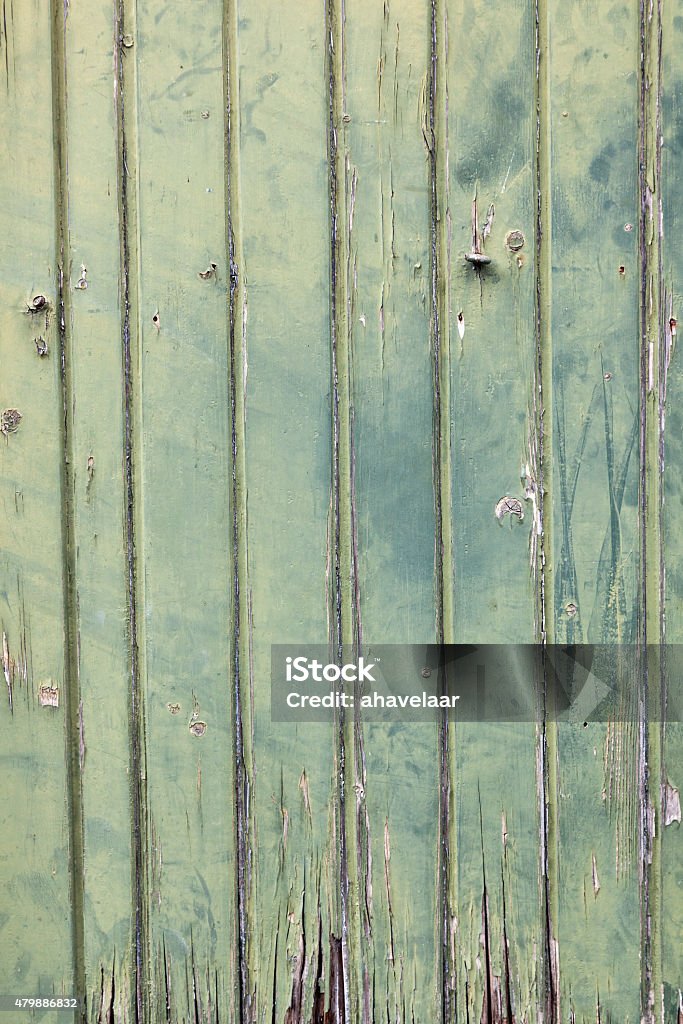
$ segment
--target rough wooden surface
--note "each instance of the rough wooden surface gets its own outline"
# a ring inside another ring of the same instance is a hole
[[[0,703],[3,808],[0,814],[0,995],[79,994],[88,1022],[363,1022],[682,1021],[683,913],[680,848],[681,723],[658,721],[670,680],[655,645],[683,641],[680,508],[682,463],[676,340],[681,260],[678,165],[683,134],[683,22],[671,0],[603,5],[553,0],[398,0],[279,4],[271,0],[90,0],[0,0],[0,116],[3,124],[0,270],[0,489],[3,511],[0,600],[5,697]],[[557,726],[549,706],[533,723],[376,723],[348,713],[325,725],[270,721],[270,644],[288,642],[363,650],[374,643],[445,643],[599,643],[640,645],[643,666],[621,721]]]
[[[3,5],[3,225],[0,339],[3,371],[0,398],[6,433],[2,436],[2,629],[4,692],[2,715],[2,856],[3,892],[1,923],[3,992],[52,986],[70,995],[75,982],[70,866],[70,821],[78,834],[77,809],[73,806],[71,769],[77,744],[73,731],[73,694],[65,650],[66,594],[65,535],[62,516],[64,443],[59,316],[56,300],[59,190],[53,147],[53,129],[59,108],[52,100],[50,3],[43,2],[24,7]],[[33,338],[44,338],[51,355],[40,358]],[[35,296],[45,297],[35,315],[24,312]],[[17,126],[10,151],[10,126]]]

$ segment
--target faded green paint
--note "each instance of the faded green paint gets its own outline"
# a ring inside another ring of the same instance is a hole
[[[347,499],[352,517],[352,637],[363,650],[377,641],[432,643],[437,639],[434,569],[435,512],[432,455],[433,381],[430,338],[431,279],[429,177],[423,133],[430,44],[424,29],[430,18],[429,4],[403,0],[376,6],[354,0],[347,5],[343,75],[345,126],[343,133],[345,203],[343,208],[351,412],[351,472]],[[360,942],[355,946],[353,968],[359,1019],[433,1019],[438,1010],[438,793],[438,736],[434,724],[393,724],[389,738],[385,724],[367,724],[357,719],[348,735],[353,756],[346,781],[351,797]]]
[[[550,297],[552,401],[548,425],[554,454],[552,478],[548,481],[554,508],[549,552],[553,565],[554,614],[549,622],[550,637],[557,642],[635,643],[637,634],[639,580],[638,477],[639,340],[638,57],[640,29],[638,9],[628,4],[590,13],[578,2],[548,9],[550,44],[547,110],[550,148],[552,270]],[[640,947],[637,786],[639,760],[637,731],[617,722],[610,726],[590,722],[584,730],[561,725],[556,731],[557,773],[551,796],[556,816],[550,846],[558,887],[556,905],[561,1005],[581,1019],[592,1019],[599,1011],[622,1021],[639,1019]],[[595,97],[610,96],[609,106]]]
[[[113,1006],[119,1018],[130,1018],[135,987],[131,985],[132,902],[128,702],[122,698],[129,667],[128,595],[122,514],[126,504],[122,470],[123,410],[118,382],[121,374],[121,306],[119,286],[119,204],[116,183],[117,151],[117,120],[112,91],[102,88],[102,82],[111,82],[113,48],[111,4],[89,4],[86,31],[84,3],[74,0],[70,17],[55,24],[63,40],[62,57],[68,70],[68,85],[63,91],[61,133],[64,157],[62,195],[65,234],[66,328],[69,403],[72,411],[67,442],[70,496],[74,513],[70,539],[72,572],[70,593],[72,638],[77,631],[73,728],[83,822],[84,909],[81,953],[88,1003],[94,1008]],[[58,360],[56,344],[48,358]]]
[[[1,864],[3,892],[0,933],[2,992],[53,991],[71,995],[74,984],[74,951],[70,869],[70,778],[66,759],[69,709],[69,683],[65,654],[61,487],[63,448],[58,318],[55,287],[58,255],[52,97],[51,18],[47,1],[4,11],[2,79],[0,83],[4,140],[0,307],[1,407],[21,414],[5,420],[17,429],[0,437],[1,484],[3,515],[0,602],[3,672],[1,770],[3,783]],[[25,312],[37,294],[47,300],[38,314]],[[45,339],[50,355],[40,358],[33,338]],[[8,161],[7,141],[12,138],[12,156]],[[44,30],[36,37],[35,22]]]
[[[287,641],[344,644],[458,642],[675,642],[681,634],[677,318],[681,23],[672,5],[519,3],[330,0],[286,10],[272,0],[173,2],[0,0],[0,86],[5,140],[0,299],[0,411],[9,410],[1,440],[3,669],[8,699],[0,703],[5,808],[0,846],[0,995],[83,991],[89,1021],[286,1022],[455,1021],[673,1020],[681,1013],[680,725],[611,726],[370,724],[350,717],[327,726],[270,723],[270,643]],[[49,316],[24,312],[36,294],[48,296]],[[661,686],[654,658],[649,665],[651,695]],[[489,265],[466,261],[482,243]],[[474,198],[480,236],[471,239]]]
[[[239,358],[235,370],[236,389],[243,394],[244,419],[237,426],[244,459],[243,496],[246,508],[242,580],[242,710],[246,735],[251,738],[251,815],[247,845],[252,880],[245,920],[249,974],[243,1019],[310,1019],[317,987],[329,1002],[330,934],[341,937],[337,848],[340,824],[338,805],[334,799],[337,751],[333,727],[270,724],[270,644],[276,642],[327,641],[332,611],[331,420],[330,308],[327,143],[328,101],[324,11],[322,5],[302,5],[294,18],[277,3],[245,2],[238,4],[237,75],[239,94],[234,132],[240,186],[237,231],[240,282],[235,315]]]
[[[485,3],[464,5],[448,11],[448,168],[446,210],[451,413],[453,570],[445,585],[452,590],[453,639],[458,642],[534,642],[539,636],[538,518],[540,511],[538,432],[541,398],[536,392],[535,243],[536,107],[534,8],[513,2],[505,3],[492,21]],[[458,1019],[480,1020],[489,1013],[531,1018],[544,1003],[544,926],[540,855],[542,824],[539,813],[538,732],[533,723],[460,724],[452,730],[451,770],[453,797],[451,836],[455,862],[451,913],[457,923],[454,970]],[[492,262],[479,270],[464,258],[474,251],[473,219],[481,247]],[[497,516],[498,503],[506,497],[521,503],[523,522],[512,515]]]
[[[660,184],[663,217],[662,272],[660,279],[658,358],[659,364],[658,401],[664,405],[664,416],[661,422],[664,464],[661,513],[661,539],[665,569],[663,607],[666,643],[675,644],[683,642],[683,576],[681,500],[683,492],[683,460],[681,412],[682,379],[679,354],[676,348],[683,279],[683,249],[681,245],[681,206],[676,181],[683,148],[683,59],[680,52],[683,39],[683,19],[672,5],[667,5],[662,13],[662,75],[657,96],[663,137],[661,153]],[[669,722],[662,731],[661,777],[654,779],[653,802],[656,810],[660,846],[658,906],[661,910],[656,945],[660,957],[664,1012],[674,1019],[683,1015],[680,988],[673,979],[683,976],[683,943],[679,940],[683,930],[681,835],[680,791],[683,787],[683,725]]]
[[[121,173],[129,175],[129,275],[137,274],[137,293],[131,325],[131,392],[128,412],[132,423],[136,622],[139,657],[139,715],[133,726],[141,731],[141,768],[147,776],[139,798],[143,871],[143,986],[148,986],[150,1019],[161,1019],[170,1003],[172,1015],[227,1020],[235,1011],[234,796],[231,708],[225,696],[230,673],[231,567],[231,495],[229,391],[224,146],[223,6],[215,1],[190,10],[184,3],[165,3],[161,11],[141,4],[122,24],[123,93],[125,164]],[[214,262],[219,269],[207,279],[201,277]]]

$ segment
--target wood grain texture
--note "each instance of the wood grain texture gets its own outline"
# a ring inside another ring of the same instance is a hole
[[[125,519],[123,366],[121,357],[120,218],[117,167],[118,132],[114,88],[115,39],[110,2],[88,6],[74,2],[68,18],[58,18],[63,39],[64,77],[65,242],[64,277],[66,360],[69,412],[69,505],[72,534],[71,617],[78,640],[71,638],[79,692],[70,732],[72,749],[77,765],[83,820],[82,836],[84,885],[82,967],[88,1012],[119,1022],[133,1019],[133,883],[131,861],[129,701],[126,697],[130,649]]]
[[[550,37],[547,112],[550,152],[551,200],[549,204],[552,269],[549,301],[552,336],[550,359],[551,389],[548,429],[551,434],[553,515],[551,535],[554,610],[549,629],[555,642],[621,644],[636,643],[640,608],[639,471],[638,445],[640,390],[638,199],[639,75],[637,62],[640,34],[638,11],[631,5],[616,6],[609,12],[585,11],[578,3],[558,9],[551,5],[548,11]],[[640,969],[638,777],[640,761],[639,731],[625,708],[626,721],[607,725],[589,721],[586,727],[557,726],[552,754],[557,764],[552,796],[556,815],[549,854],[555,861],[560,1007],[584,1020],[608,1012],[620,1019],[636,1019],[639,1007]],[[603,89],[611,96],[610,107],[592,105]]]
[[[329,73],[325,10],[322,5],[302,4],[295,19],[278,4],[243,1],[238,6],[236,139],[239,186],[237,330],[239,341],[234,384],[241,396],[243,415],[238,425],[246,528],[242,536],[240,592],[243,599],[242,711],[251,790],[247,844],[249,873],[244,925],[248,978],[242,1019],[296,1022],[319,1018],[322,1004],[334,1021],[344,1019],[349,977],[342,964],[343,927],[340,884],[340,754],[332,725],[274,724],[270,721],[270,644],[275,643],[325,643],[332,638],[336,591],[332,465],[332,394],[330,311],[330,204],[327,130],[329,115]]]
[[[133,470],[132,489],[136,624],[139,650],[138,709],[141,785],[139,833],[133,839],[142,846],[137,884],[142,890],[141,951],[138,964],[144,1016],[217,1021],[236,1015],[235,875],[236,851],[232,709],[232,536],[231,439],[228,310],[230,271],[227,262],[225,175],[225,78],[223,68],[223,5],[217,2],[189,11],[184,3],[167,3],[160,9],[126,7],[121,31],[133,40],[132,48],[123,43],[121,59],[135,64],[129,97],[127,69],[123,81],[127,156],[121,168],[137,207],[131,226],[128,273],[137,275],[126,408]]]
[[[40,993],[72,995],[78,978],[81,953],[73,888],[74,834],[78,832],[79,809],[72,799],[73,750],[65,741],[74,711],[72,661],[64,633],[68,560],[61,511],[65,462],[69,454],[64,427],[59,296],[61,285],[60,149],[64,141],[60,117],[63,98],[50,4],[44,1],[26,6],[3,4],[1,100],[3,139],[2,265],[0,292],[0,356],[3,366],[0,401],[3,430],[0,442],[3,525],[2,532],[0,620],[4,685],[0,704],[3,799],[0,815],[3,837],[0,858],[3,897],[0,915],[0,988],[4,994]],[[48,345],[48,354],[40,357],[34,338]]]
[[[659,175],[661,271],[659,275],[657,404],[660,411],[658,438],[661,444],[662,470],[660,514],[663,606],[663,641],[677,649],[683,638],[681,574],[681,502],[682,460],[680,420],[681,368],[676,346],[680,310],[683,257],[680,234],[681,212],[677,182],[683,139],[683,64],[679,50],[683,32],[683,19],[671,4],[658,9],[658,29],[661,25],[656,102],[661,132]],[[683,956],[680,938],[683,928],[683,909],[679,898],[682,886],[680,790],[683,773],[683,728],[680,721],[668,718],[661,732],[661,761],[659,778],[653,778],[653,798],[660,839],[657,905],[659,913],[656,947],[661,958],[661,992],[654,992],[656,1009],[675,1020],[683,1014],[680,979],[683,975]],[[668,670],[664,678],[663,699],[672,698],[670,691],[677,692],[676,677]]]
[[[345,4],[343,83],[344,266],[346,306],[344,324],[349,351],[350,451],[347,497],[351,527],[350,575],[351,633],[348,639],[362,652],[378,642],[434,643],[437,639],[433,418],[434,396],[431,350],[431,274],[430,183],[424,132],[430,53],[430,5],[398,2],[372,6],[355,2]],[[349,765],[347,788],[354,809],[349,816],[353,845],[357,936],[353,952],[358,1021],[430,1019],[439,1011],[438,918],[439,811],[438,736],[434,723],[366,723],[357,715],[348,730]]]
[[[0,0],[0,93],[3,123],[0,276],[0,488],[3,506],[0,607],[6,698],[0,702],[0,753],[6,798],[0,817],[0,994],[78,993],[91,1024],[300,1024],[683,1021],[680,849],[681,723],[658,720],[674,681],[657,645],[681,639],[679,372],[676,346],[680,267],[681,21],[674,4],[419,0],[328,0],[286,8],[272,0],[67,0]],[[349,712],[324,723],[271,721],[271,644],[323,644],[333,661],[379,643],[636,644],[639,670],[617,721],[556,725],[546,675],[535,680],[539,716],[529,723],[371,722]]]
[[[536,27],[533,7],[506,3],[492,21],[484,3],[448,8],[447,117],[448,186],[445,211],[448,263],[446,267],[449,339],[453,567],[446,583],[452,594],[454,641],[461,643],[532,643],[540,638],[542,572],[539,531],[542,495],[539,433],[543,399],[538,390],[536,319],[536,79],[535,75]],[[476,723],[456,724],[451,749],[453,888],[451,915],[456,957],[453,967],[457,1019],[521,1019],[545,1012],[544,967],[547,957],[545,936],[541,801],[543,794],[538,748],[543,738],[533,723]],[[502,499],[518,503],[522,517],[497,514]],[[480,248],[492,262],[480,268],[465,259]]]

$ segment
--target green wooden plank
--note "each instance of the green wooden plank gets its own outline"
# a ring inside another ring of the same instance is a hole
[[[663,327],[662,233],[663,221],[661,179],[661,74],[662,66],[661,5],[641,9],[640,37],[641,47],[639,165],[640,218],[639,233],[641,276],[640,310],[641,314],[640,363],[641,388],[640,421],[641,481],[640,485],[642,598],[640,629],[642,639],[648,644],[640,688],[647,701],[647,711],[643,713],[640,734],[641,762],[640,817],[641,1019],[652,1022],[665,1010],[662,977],[662,816],[665,793],[663,785],[663,726],[657,705],[666,699],[662,663],[656,646],[665,636],[665,573],[663,539],[663,409],[666,372],[665,333]]]
[[[452,573],[453,639],[461,643],[532,643],[541,635],[539,526],[541,509],[535,286],[536,167],[535,26],[533,7],[512,2],[498,5],[493,19],[486,4],[471,4],[448,11],[448,171],[445,219],[450,366],[451,494]],[[542,826],[539,813],[543,768],[536,764],[542,739],[534,723],[458,723],[451,738],[452,814],[450,836],[454,866],[451,896],[455,950],[453,969],[459,1019],[529,1019],[544,1011],[543,977],[547,954],[540,878]],[[482,266],[464,259],[479,247],[492,262]]]
[[[236,102],[239,180],[238,260],[240,281],[237,324],[243,330],[241,360],[236,366],[236,384],[243,389],[244,418],[238,424],[244,467],[243,490],[248,525],[242,551],[241,592],[248,603],[244,633],[248,643],[242,706],[252,788],[247,853],[251,873],[246,905],[249,1019],[300,1021],[319,1013],[319,998],[336,1021],[344,1012],[338,841],[340,824],[334,783],[336,743],[331,725],[270,722],[270,647],[272,643],[327,643],[334,597],[331,485],[330,243],[327,151],[328,95],[326,21],[322,5],[300,4],[294,17],[273,0],[245,1],[237,5],[239,98]]]
[[[427,644],[437,641],[434,567],[435,519],[432,442],[433,384],[431,352],[430,178],[423,133],[424,93],[430,60],[429,3],[396,2],[373,6],[354,1],[345,5],[344,66],[344,186],[345,282],[352,432],[348,499],[352,521],[352,591],[354,632],[362,650],[374,642]],[[438,736],[435,724],[393,721],[366,723],[358,716],[354,724],[347,789],[353,792],[353,829],[357,902],[355,963],[359,1020],[433,1020],[439,1006],[438,875],[439,814],[438,789]]]
[[[3,699],[0,703],[1,759],[4,798],[0,815],[0,992],[3,996],[76,995],[75,935],[70,874],[70,780],[65,754],[69,749],[69,678],[65,662],[64,629],[63,535],[60,502],[64,458],[57,302],[57,204],[54,154],[61,126],[52,113],[59,110],[60,90],[53,94],[51,48],[53,27],[49,2],[26,5],[3,3],[0,83],[3,132],[0,276],[0,414],[4,428],[0,444],[2,505],[4,521],[0,559]],[[47,299],[38,313],[26,314],[27,306],[37,294]],[[41,359],[33,339],[44,337],[51,353]],[[58,1020],[56,1013],[47,1013],[43,1020]]]
[[[673,665],[680,664],[680,645],[683,641],[683,601],[681,495],[683,491],[683,455],[680,406],[683,381],[679,354],[676,350],[680,318],[683,274],[683,248],[681,241],[680,171],[679,161],[683,146],[683,61],[679,52],[683,34],[683,19],[673,5],[664,5],[662,12],[662,47],[659,103],[663,143],[661,151],[661,176],[658,183],[662,206],[663,248],[663,270],[659,282],[659,372],[658,405],[665,407],[661,423],[663,450],[663,468],[661,519],[664,578],[665,643],[673,645]],[[683,971],[683,902],[681,898],[681,827],[680,794],[683,784],[683,725],[680,721],[680,682],[672,665],[666,681],[677,698],[678,714],[667,721],[662,734],[662,761],[660,778],[653,780],[660,840],[659,916],[657,940],[661,955],[661,993],[655,992],[656,1006],[663,1005],[665,1017],[675,1020],[683,1017],[681,994]],[[656,800],[658,783],[661,787],[661,804]]]
[[[639,288],[637,163],[639,18],[635,6],[622,4],[609,11],[572,3],[550,6],[547,123],[551,141],[551,196],[552,280],[549,301],[552,330],[552,405],[545,410],[551,437],[553,513],[549,533],[555,605],[550,627],[554,642],[635,643],[639,586],[638,457],[639,364],[638,315]],[[598,1013],[622,1020],[638,1020],[640,976],[637,797],[639,773],[638,731],[622,721],[610,726],[591,722],[586,726],[561,726],[556,733],[557,780],[551,795],[556,817],[550,856],[556,858],[555,914],[559,949],[561,1013],[574,1013],[577,1020],[593,1020]]]
[[[123,382],[121,345],[117,111],[111,99],[115,81],[113,8],[107,0],[88,5],[74,0],[64,21],[66,74],[65,110],[69,247],[65,261],[68,351],[72,405],[70,460],[74,517],[76,646],[81,704],[77,745],[83,804],[83,862],[86,881],[84,907],[84,968],[90,1020],[102,1019],[110,1011],[115,1022],[133,1018],[134,958],[130,796],[128,595],[124,521]]]
[[[124,70],[123,86],[129,275],[139,275],[137,321],[131,321],[131,404],[135,510],[135,561],[142,728],[140,817],[142,854],[137,883],[142,889],[143,983],[149,990],[151,1018],[226,1020],[236,1015],[236,964],[233,735],[231,721],[231,445],[227,309],[228,276],[226,235],[223,4],[215,0],[198,8],[174,1],[158,9],[125,5],[122,59],[135,67]]]

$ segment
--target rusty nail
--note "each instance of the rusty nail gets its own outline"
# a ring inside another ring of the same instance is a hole
[[[26,313],[31,314],[36,314],[48,310],[48,302],[45,296],[40,293],[32,298],[30,305],[27,306]]]
[[[472,205],[471,223],[472,237],[472,251],[465,255],[465,260],[477,269],[482,267],[491,263],[491,258],[487,256],[482,252],[483,246],[483,241],[489,232],[495,211],[493,205],[489,209],[487,216],[483,240],[479,230],[477,198],[476,193]]]
[[[473,252],[465,255],[465,260],[474,266],[479,267],[487,265],[491,263],[491,257],[479,252]]]

